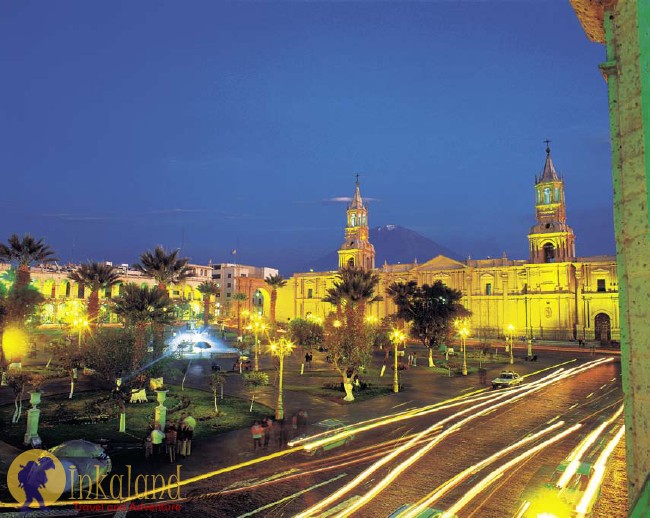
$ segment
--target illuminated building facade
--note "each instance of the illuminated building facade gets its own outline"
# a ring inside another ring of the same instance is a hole
[[[381,318],[396,312],[396,307],[385,291],[391,283],[414,281],[421,285],[441,280],[445,285],[463,292],[463,305],[472,311],[471,330],[474,338],[505,337],[509,325],[515,326],[515,336],[570,340],[618,340],[620,331],[618,307],[618,288],[616,258],[612,256],[576,257],[574,231],[567,225],[563,179],[556,173],[548,146],[543,172],[535,181],[536,222],[528,234],[530,256],[528,260],[515,260],[506,258],[459,261],[440,255],[423,263],[384,265],[376,270],[380,277],[378,292],[385,300],[367,305],[368,314]],[[296,273],[284,288],[278,291],[277,316],[279,321],[311,315],[323,317],[335,309],[322,299],[336,279],[336,271]],[[374,249],[368,241],[368,212],[362,200],[357,179],[354,197],[348,207],[344,243],[339,251],[339,266],[353,264],[372,269],[374,261]]]

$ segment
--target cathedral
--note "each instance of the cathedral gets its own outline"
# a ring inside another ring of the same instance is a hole
[[[541,174],[534,182],[536,220],[528,235],[529,247],[529,260],[514,260],[506,258],[459,261],[440,255],[423,263],[384,265],[375,269],[375,249],[369,241],[368,210],[362,199],[358,177],[353,198],[348,207],[344,241],[338,252],[339,266],[352,265],[376,271],[381,279],[377,292],[385,300],[367,305],[367,315],[380,319],[397,311],[394,303],[385,293],[387,287],[394,282],[414,281],[421,285],[439,281],[463,293],[462,304],[473,313],[470,322],[471,336],[478,338],[499,338],[512,334],[517,337],[557,340],[598,340],[604,342],[620,339],[617,272],[616,258],[612,256],[575,257],[575,236],[571,227],[567,225],[563,179],[556,172],[547,143],[545,164]],[[293,318],[326,317],[334,308],[322,299],[336,279],[336,271],[296,273],[278,292],[277,321],[286,321]]]

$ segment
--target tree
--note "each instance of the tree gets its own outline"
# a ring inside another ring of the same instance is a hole
[[[237,331],[238,337],[241,336],[241,307],[243,302],[247,300],[246,294],[239,292],[234,294],[233,299],[235,300],[237,309]]]
[[[84,359],[83,352],[77,348],[65,343],[61,340],[58,340],[53,343],[52,357],[53,356],[58,366],[66,372],[70,380],[70,388],[69,399],[72,399],[74,393],[75,383],[77,376],[77,370],[82,366]]]
[[[343,310],[343,321],[332,316],[326,319],[325,334],[325,340],[334,366],[342,377],[346,393],[345,401],[355,400],[352,391],[352,381],[362,366],[366,364],[370,355],[372,344],[367,334],[364,323],[365,308],[368,303],[381,300],[380,296],[375,296],[375,291],[379,283],[379,276],[375,273],[352,266],[347,266],[339,270],[338,277],[328,294],[335,300],[339,300]]]
[[[33,263],[48,263],[56,261],[53,250],[47,245],[43,243],[43,239],[36,240],[29,234],[25,234],[22,239],[16,234],[12,234],[8,240],[8,245],[0,243],[0,258],[12,263],[16,264],[18,273],[15,287],[24,287],[29,285],[31,281],[30,266]]]
[[[110,391],[118,406],[120,415],[120,431],[125,431],[126,419],[126,403],[130,400],[131,388],[142,384],[144,376],[141,375],[140,369],[141,365],[136,368],[133,360],[136,355],[136,343],[138,339],[138,330],[131,328],[122,329],[108,328],[100,328],[89,342],[84,350],[84,363],[95,371],[95,386]]]
[[[218,417],[219,414],[217,400],[217,394],[220,390],[220,398],[223,399],[223,387],[226,381],[226,377],[220,372],[213,372],[210,377],[210,386],[213,393],[215,413]]]
[[[270,321],[273,328],[275,330],[276,316],[277,289],[286,286],[287,282],[282,276],[278,274],[279,275],[270,275],[265,278],[266,283],[271,289],[270,312]]]
[[[404,329],[404,323],[411,320],[411,315],[406,309],[409,300],[413,295],[417,287],[417,282],[413,281],[407,282],[394,282],[387,287],[386,291],[386,295],[390,297],[397,306],[397,317],[401,322],[400,328]]]
[[[68,278],[76,282],[90,290],[90,294],[88,299],[87,314],[91,325],[96,325],[99,313],[99,289],[109,289],[118,283],[119,279],[119,273],[113,266],[102,263],[94,262],[89,262],[84,264],[79,265],[76,270],[68,275]]]
[[[211,306],[211,296],[214,295],[216,296],[220,290],[219,286],[216,282],[210,281],[203,281],[197,288],[198,291],[203,294],[204,311],[203,312],[204,327],[208,327],[209,323],[210,310]]]
[[[132,369],[137,371],[146,355],[148,339],[147,332],[149,326],[169,324],[173,318],[173,305],[166,293],[157,287],[140,286],[130,283],[122,286],[122,292],[119,297],[115,299],[115,313],[123,318],[126,326],[135,330],[136,336],[132,357]],[[156,353],[156,357],[161,355]]]
[[[460,302],[462,295],[460,291],[447,287],[441,281],[437,281],[432,285],[425,284],[419,287],[413,287],[407,288],[397,285],[393,293],[406,293],[406,296],[393,295],[393,299],[398,307],[398,316],[411,323],[410,333],[412,337],[420,340],[429,350],[429,365],[433,366],[432,351],[450,338],[453,328],[453,321],[458,318],[465,318],[471,314]]]
[[[22,413],[22,400],[25,387],[29,381],[29,375],[21,370],[12,370],[7,377],[8,386],[12,389],[14,396],[15,410],[11,421],[13,425],[18,422]]]
[[[294,318],[289,323],[289,335],[291,340],[297,344],[310,347],[318,345],[323,342],[323,326],[313,321],[299,318]]]
[[[154,278],[158,284],[158,288],[167,295],[167,289],[169,285],[179,283],[191,275],[191,270],[187,265],[189,258],[178,258],[179,248],[168,253],[162,246],[158,245],[153,251],[147,251],[140,256],[140,262],[132,266],[135,270]],[[153,346],[155,351],[160,353],[164,347],[164,325],[156,322],[153,326]]]
[[[166,292],[168,285],[178,283],[187,278],[191,272],[187,265],[189,258],[178,258],[179,249],[169,252],[159,245],[153,251],[147,251],[140,256],[140,262],[132,266],[135,270],[140,272],[155,279],[158,284],[158,288]]]

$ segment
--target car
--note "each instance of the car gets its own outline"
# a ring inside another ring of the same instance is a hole
[[[510,387],[520,385],[522,381],[522,379],[519,374],[513,371],[502,371],[498,377],[492,380],[492,388],[496,389],[497,388]]]
[[[233,365],[232,371],[238,371],[236,372],[245,371],[250,371],[252,368],[252,363],[250,359],[246,356],[241,356]]]
[[[320,443],[321,440],[331,436],[335,436],[348,428],[348,425],[341,420],[330,418],[319,422],[312,425],[309,434],[301,434],[288,443],[289,448],[300,444],[304,445],[303,453],[310,456],[320,456],[326,451],[342,446],[346,446],[355,438],[354,434],[350,433],[341,436],[329,442]]]

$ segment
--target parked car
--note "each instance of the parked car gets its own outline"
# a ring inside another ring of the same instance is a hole
[[[343,431],[349,425],[337,419],[331,418],[319,422],[312,425],[309,434],[301,434],[287,444],[292,447],[299,443],[304,444],[304,448],[303,453],[312,456],[320,456],[326,451],[342,446],[346,446],[355,438],[354,434],[345,435],[327,443],[316,446],[310,446],[310,443],[319,441],[330,436],[334,436]],[[301,442],[314,435],[320,435],[312,440],[314,441]]]
[[[522,379],[519,374],[513,371],[502,371],[498,377],[492,380],[492,388],[496,389],[497,388],[510,387],[520,385],[522,381]]]
[[[236,372],[243,371],[250,371],[252,368],[252,363],[250,359],[246,356],[241,356],[233,365],[232,371],[238,371]]]

